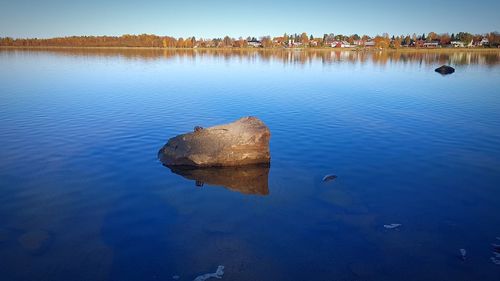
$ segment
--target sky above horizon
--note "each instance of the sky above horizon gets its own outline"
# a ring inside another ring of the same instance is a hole
[[[235,38],[239,37],[289,34],[306,32],[315,36],[321,36],[326,33],[343,34],[365,34],[373,36],[384,32],[397,35],[401,34],[426,33],[433,31],[438,33],[466,31],[473,33],[484,33],[492,31],[500,31],[500,0],[490,0],[467,1],[459,0],[451,1],[447,0],[435,1],[425,0],[408,3],[401,1],[388,0],[370,1],[363,0],[347,1],[309,0],[311,1],[283,0],[226,1],[218,0],[202,1],[198,0],[186,1],[144,1],[116,0],[104,1],[92,0],[82,1],[48,0],[44,1],[26,0],[0,0],[0,37],[29,38],[43,38],[76,35],[98,35],[147,34],[167,35],[177,37],[195,36],[205,38],[221,37],[228,35]]]

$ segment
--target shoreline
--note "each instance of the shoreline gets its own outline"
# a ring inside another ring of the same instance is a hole
[[[388,49],[366,48],[330,48],[326,47],[310,48],[174,48],[152,47],[98,47],[76,46],[0,46],[0,49],[26,49],[24,50],[33,49],[81,49],[96,50],[139,50],[172,51],[258,51],[256,52],[265,51],[301,52],[324,51],[351,52],[424,52],[431,53],[436,52],[440,53],[455,52],[496,52],[500,53],[500,48],[408,48]]]

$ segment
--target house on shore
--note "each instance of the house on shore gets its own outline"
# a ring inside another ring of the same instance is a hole
[[[329,42],[329,46],[333,48],[348,48],[355,47],[355,46],[350,44],[346,41],[334,41],[330,43]]]
[[[258,40],[253,39],[248,41],[247,40],[247,44],[248,46],[257,48],[262,47],[262,42]]]
[[[464,43],[460,41],[452,41],[451,40],[450,45],[457,48],[460,47],[460,48],[465,47]]]
[[[371,41],[373,40],[364,42],[364,47],[375,47],[375,41]]]
[[[474,41],[473,45],[477,47],[489,46],[489,42],[488,38],[483,37],[481,40]]]
[[[426,48],[438,48],[440,46],[438,42],[425,42],[427,43],[423,43],[423,47]]]
[[[318,40],[314,39],[313,39],[309,41],[309,46],[313,47],[317,47],[319,44]]]
[[[287,43],[284,37],[274,37],[272,41],[274,46],[277,47],[283,47],[287,46]]]
[[[357,46],[362,46],[364,43],[364,41],[362,40],[354,40],[352,45]]]
[[[297,48],[302,46],[303,44],[301,42],[297,42],[291,39],[290,39],[288,43],[288,47],[291,48]]]

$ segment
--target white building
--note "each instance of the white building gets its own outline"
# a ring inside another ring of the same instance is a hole
[[[247,41],[248,46],[255,47],[257,48],[262,46],[262,45],[261,41],[255,40],[249,40],[251,41]]]
[[[482,39],[479,43],[480,47],[481,46],[489,45],[489,41],[488,38],[482,38]]]
[[[429,43],[424,43],[423,46],[429,48],[436,48],[440,45],[439,44],[438,42],[427,42]]]
[[[454,47],[465,47],[464,43],[460,41],[451,41],[450,44]]]

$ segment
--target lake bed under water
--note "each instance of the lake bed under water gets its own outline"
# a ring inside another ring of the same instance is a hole
[[[432,53],[256,51],[195,51],[66,49],[44,50],[0,49],[0,280],[175,280],[193,280],[199,275],[215,272],[220,264],[224,267],[223,280],[500,280],[500,265],[494,264],[492,243],[500,242],[500,166],[500,54],[468,52]],[[259,116],[271,129],[271,166],[223,170],[186,172],[168,169],[157,160],[157,153],[170,137],[193,130],[193,126],[209,126],[231,122],[243,116]],[[457,68],[455,73],[444,77],[433,70],[444,63]],[[334,181],[322,182],[327,173],[339,176]],[[402,225],[391,229],[383,226],[394,223]],[[468,252],[463,261],[460,248]]]

